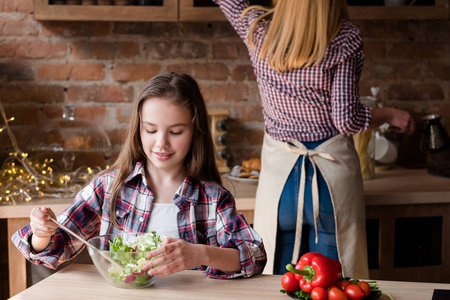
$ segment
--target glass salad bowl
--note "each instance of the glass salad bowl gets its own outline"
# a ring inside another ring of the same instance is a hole
[[[118,233],[99,236],[89,239],[87,242],[96,248],[87,247],[90,256],[97,269],[107,282],[116,287],[125,288],[144,288],[150,286],[156,281],[156,277],[152,276],[148,276],[147,271],[142,269],[143,265],[148,261],[146,254],[151,251],[162,245],[163,237],[156,234],[156,232],[142,233],[131,233],[122,232]]]

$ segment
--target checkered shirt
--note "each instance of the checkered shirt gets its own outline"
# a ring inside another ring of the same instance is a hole
[[[262,272],[266,262],[266,255],[261,238],[247,223],[244,217],[236,211],[234,198],[226,189],[215,183],[199,182],[192,178],[187,176],[175,195],[173,201],[180,210],[177,217],[178,230],[180,238],[191,243],[209,245],[214,247],[235,248],[240,251],[241,272],[235,273],[222,271],[204,266],[199,266],[194,269],[204,270],[206,275],[216,278],[248,277]],[[120,231],[110,223],[110,189],[117,172],[105,172],[94,179],[91,183],[78,193],[72,205],[65,210],[57,217],[58,221],[82,237],[88,239],[98,235],[110,234]],[[119,223],[125,232],[145,232],[152,207],[154,196],[147,184],[143,163],[138,163],[134,170],[124,182],[117,204],[116,215]],[[32,232],[30,224],[13,234],[12,241],[28,260],[36,264],[43,264],[50,268],[55,268],[60,264],[75,257],[86,246],[63,230],[59,228],[46,249],[37,254],[33,253],[30,244]]]
[[[341,134],[357,134],[362,132],[369,126],[371,119],[370,109],[359,102],[359,81],[364,59],[362,39],[359,30],[349,22],[345,20],[339,33],[328,45],[323,61],[316,66],[296,69],[283,73],[278,73],[269,66],[266,59],[262,60],[258,58],[267,30],[268,22],[263,22],[258,25],[253,38],[256,45],[255,49],[249,47],[247,40],[250,25],[263,12],[254,10],[241,19],[241,12],[250,5],[248,0],[212,0],[218,4],[231,24],[247,46],[258,84],[262,105],[264,119],[267,133],[276,140],[284,140],[295,139],[301,141],[315,141]]]

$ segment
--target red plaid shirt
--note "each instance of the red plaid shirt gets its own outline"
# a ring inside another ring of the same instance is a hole
[[[188,176],[184,181],[174,196],[174,202],[180,210],[178,214],[178,229],[180,238],[194,244],[204,244],[216,247],[235,248],[239,250],[242,269],[240,273],[223,272],[219,270],[203,266],[199,266],[194,269],[203,269],[208,276],[220,278],[248,277],[262,272],[266,262],[266,255],[261,238],[247,223],[243,216],[237,213],[233,196],[227,190],[215,183],[199,182]],[[106,172],[96,178],[77,195],[72,205],[57,217],[58,221],[79,235],[87,239],[97,236],[120,231],[110,223],[110,189],[117,172]],[[117,205],[116,215],[119,223],[125,232],[145,232],[149,219],[154,197],[152,192],[148,187],[142,163],[138,163],[133,172],[125,181]],[[28,260],[36,264],[42,263],[48,267],[55,268],[60,264],[74,257],[86,246],[59,227],[45,250],[37,254],[32,253],[29,241],[32,234],[31,227],[27,225],[13,235],[12,241]]]
[[[263,12],[255,10],[241,18],[242,11],[249,6],[249,0],[212,0],[218,4],[231,24],[247,46],[257,80],[260,93],[266,130],[271,137],[277,140],[284,140],[295,139],[301,141],[315,141],[334,136],[340,133],[347,134],[357,134],[362,132],[369,126],[371,119],[370,109],[359,102],[359,80],[364,61],[362,40],[359,30],[349,22],[345,20],[339,33],[328,45],[323,61],[316,66],[297,69],[280,74],[273,70],[266,61],[258,58],[266,33],[267,22],[263,22],[258,25],[253,39],[256,45],[255,49],[249,47],[247,40],[250,25]]]

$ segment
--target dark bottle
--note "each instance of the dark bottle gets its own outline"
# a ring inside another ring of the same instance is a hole
[[[226,131],[228,127],[228,121],[227,119],[223,119],[218,121],[217,121],[216,125],[216,129],[220,131]]]

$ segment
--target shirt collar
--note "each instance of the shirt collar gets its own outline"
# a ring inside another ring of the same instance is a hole
[[[176,193],[175,199],[177,202],[181,201],[185,201],[193,203],[197,203],[199,196],[199,182],[192,177],[188,175],[184,180],[178,189]],[[126,178],[124,182],[127,183],[140,176],[146,184],[145,171],[145,165],[143,161],[138,161],[135,166],[133,172]]]
[[[143,162],[142,161],[138,161],[135,166],[133,171],[132,172],[124,181],[124,183],[127,183],[131,181],[138,176],[140,176],[143,178],[145,178],[145,166]]]

